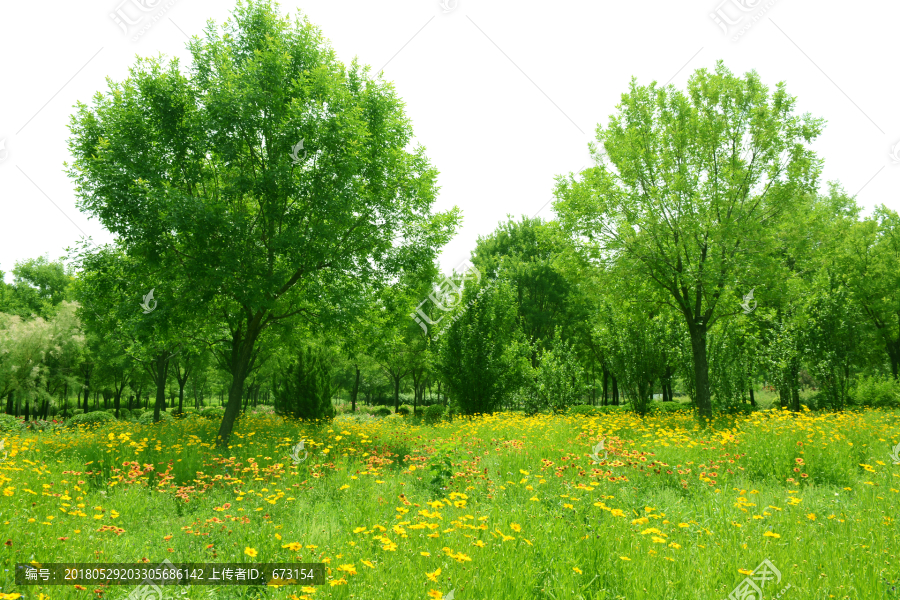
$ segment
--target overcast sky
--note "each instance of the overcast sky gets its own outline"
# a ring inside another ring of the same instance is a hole
[[[302,11],[323,31],[344,63],[356,58],[393,81],[411,119],[417,139],[440,172],[437,210],[460,206],[464,225],[441,256],[446,271],[468,256],[479,236],[489,234],[507,215],[553,217],[550,204],[555,176],[589,166],[588,144],[598,123],[606,123],[633,76],[643,85],[655,81],[684,89],[691,73],[699,68],[713,69],[719,58],[737,75],[755,69],[771,89],[781,80],[798,100],[798,111],[827,119],[826,129],[813,147],[825,161],[822,182],[838,180],[867,211],[881,203],[900,210],[900,84],[897,47],[900,1],[880,0],[858,3],[787,0],[580,1],[568,2],[441,0],[317,0],[281,2],[282,13]],[[0,75],[0,268],[9,274],[16,261],[47,254],[54,260],[85,234],[96,243],[111,242],[111,235],[76,209],[72,182],[65,176],[67,125],[75,103],[106,89],[105,79],[123,80],[136,55],[175,55],[188,64],[187,37],[200,34],[208,19],[222,24],[234,6],[229,0],[85,0],[78,2],[40,1],[0,4]]]

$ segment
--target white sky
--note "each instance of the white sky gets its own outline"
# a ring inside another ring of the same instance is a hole
[[[837,179],[868,210],[881,203],[900,210],[900,145],[893,160],[890,152],[900,140],[900,81],[897,74],[897,25],[900,21],[900,2],[877,0],[858,5],[835,1],[757,0],[707,0],[614,2],[565,2],[444,0],[452,10],[443,13],[439,0],[395,0],[391,2],[348,0],[283,1],[282,12],[301,10],[323,31],[345,63],[354,58],[384,72],[404,100],[418,140],[440,172],[438,211],[457,204],[462,210],[465,224],[441,256],[446,271],[468,256],[479,235],[489,234],[508,214],[550,217],[554,176],[590,165],[587,144],[598,122],[606,123],[633,75],[642,84],[671,82],[683,90],[691,72],[721,60],[737,75],[755,68],[771,89],[781,80],[798,100],[798,111],[827,119],[826,129],[813,148],[826,160],[822,183]],[[88,103],[95,92],[106,90],[105,78],[124,79],[136,55],[166,54],[187,61],[186,36],[199,34],[208,19],[224,22],[234,5],[229,1],[193,0],[47,0],[39,3],[5,2],[0,5],[0,47],[5,51],[0,72],[0,179],[0,268],[9,274],[16,261],[45,254],[55,260],[85,233],[99,244],[111,240],[110,234],[76,210],[72,183],[64,173],[68,120],[76,100]],[[135,42],[109,16],[118,9],[130,18],[148,15],[129,32],[135,34],[169,2],[171,7]],[[736,41],[728,38],[709,15],[718,9],[725,19],[746,19],[731,28],[731,36],[760,12],[758,20]],[[136,7],[141,3],[155,7],[145,14]]]

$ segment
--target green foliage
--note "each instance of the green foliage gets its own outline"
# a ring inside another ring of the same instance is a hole
[[[855,404],[872,407],[885,408],[895,408],[900,407],[900,382],[889,376],[870,376],[860,379],[855,385],[850,394]]]
[[[534,372],[529,385],[526,389],[524,408],[528,415],[547,409],[557,412],[561,412],[581,401],[584,390],[583,369],[571,345],[556,337],[551,342],[552,346],[540,353],[539,366]]]
[[[77,408],[72,410],[71,409],[70,413],[73,417],[84,413],[84,410],[80,408]]]
[[[221,420],[224,416],[225,412],[225,408],[220,406],[212,406],[203,408],[199,413],[200,416],[214,420]]]
[[[397,414],[405,416],[411,415],[413,411],[413,407],[409,405],[402,405],[397,409]]]
[[[139,417],[138,422],[139,424],[146,425],[154,423],[154,411],[150,410],[150,411],[145,412]],[[160,423],[166,422],[170,422],[175,420],[173,416],[169,412],[160,411]]]
[[[335,391],[331,377],[331,367],[320,351],[307,346],[305,351],[300,351],[295,362],[282,375],[274,395],[276,414],[289,415],[299,419],[316,420],[323,419],[330,420],[335,416],[336,412],[331,399]]]
[[[13,432],[21,430],[22,426],[22,420],[13,415],[5,414],[0,414],[0,431],[7,432]]]
[[[105,423],[115,421],[115,417],[107,412],[105,411],[95,411],[87,413],[79,414],[73,417],[68,423],[73,426],[82,425],[96,425]]]
[[[530,349],[517,323],[516,303],[511,284],[502,275],[490,283],[482,281],[482,288],[467,288],[465,295],[467,302],[458,308],[454,320],[441,340],[439,368],[448,386],[448,391],[464,414],[491,413],[499,409],[524,383],[529,363]]]
[[[424,410],[424,421],[428,424],[434,424],[442,420],[446,411],[446,406],[439,404],[435,404],[426,407]]]
[[[381,417],[385,417],[389,416],[394,413],[388,408],[386,407],[382,407],[377,409],[374,413],[375,416]]]
[[[601,414],[600,407],[590,406],[592,405],[576,405],[568,407],[567,414],[572,415],[586,415],[591,416]]]

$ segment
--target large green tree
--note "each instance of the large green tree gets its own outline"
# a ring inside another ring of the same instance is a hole
[[[558,177],[554,208],[567,229],[598,244],[610,259],[628,265],[631,275],[654,283],[653,297],[668,304],[683,317],[691,339],[697,404],[700,418],[712,417],[706,335],[715,320],[740,313],[733,302],[736,288],[742,293],[763,282],[751,276],[761,273],[750,266],[771,247],[770,227],[790,209],[793,198],[815,188],[821,163],[807,146],[821,131],[823,121],[793,114],[795,101],[780,82],[772,95],[754,71],[737,78],[720,62],[713,73],[701,68],[690,77],[686,92],[656,85],[640,86],[634,79],[607,127],[597,127],[597,165],[576,176]]]
[[[340,63],[320,32],[304,19],[281,18],[271,1],[240,2],[221,32],[211,25],[203,38],[191,41],[192,66],[184,71],[176,60],[140,59],[125,82],[115,82],[89,106],[81,104],[72,119],[70,148],[75,160],[68,173],[76,180],[81,209],[97,217],[136,259],[164,266],[167,276],[191,284],[182,286],[194,306],[205,306],[208,318],[222,325],[216,351],[232,376],[226,410],[218,435],[220,445],[228,442],[261,335],[274,323],[299,317],[325,321],[359,307],[362,293],[385,286],[400,272],[413,272],[431,265],[437,248],[447,242],[459,219],[457,210],[432,215],[437,174],[420,147],[409,150],[414,134],[392,85],[372,77],[354,61],[349,68]]]

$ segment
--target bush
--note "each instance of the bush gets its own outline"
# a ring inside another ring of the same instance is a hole
[[[128,408],[120,407],[119,412],[119,416],[120,420],[125,420],[130,418],[131,416],[131,412]]]
[[[380,417],[386,417],[392,414],[391,410],[390,409],[385,407],[381,407],[375,411],[374,415]]]
[[[406,416],[411,414],[413,412],[413,408],[411,406],[407,405],[402,405],[397,409],[397,414]]]
[[[220,420],[224,417],[225,411],[224,407],[217,406],[213,406],[204,408],[200,411],[199,416],[215,420]]]
[[[142,414],[138,420],[138,423],[144,425],[152,424],[154,421],[154,411],[150,410]],[[160,422],[170,422],[174,420],[174,418],[171,414],[161,411],[160,412]]]
[[[73,409],[75,410],[70,411],[71,416],[73,416],[73,417],[84,413],[83,409],[79,408]]]
[[[650,405],[650,412],[660,412],[669,413],[687,409],[692,409],[690,405],[683,404],[674,401],[664,402],[652,402]],[[751,405],[747,404],[739,404],[730,408],[734,411],[741,413],[748,414],[752,409]]]
[[[70,420],[68,424],[73,426],[80,425],[98,425],[109,422],[115,421],[115,417],[107,412],[105,411],[92,411],[94,412],[84,413],[76,415]]]
[[[439,422],[444,416],[446,410],[444,406],[440,404],[437,404],[426,407],[424,410],[424,419],[426,423],[433,424]]]
[[[23,425],[23,421],[12,415],[6,414],[0,414],[0,431],[6,432],[9,431],[17,431],[21,429]]]
[[[582,415],[593,416],[601,413],[599,412],[595,406],[587,405],[576,405],[571,407],[567,410],[567,414],[572,415]]]
[[[855,403],[864,406],[883,408],[900,407],[900,383],[889,376],[870,376],[861,379],[851,391],[850,395]]]
[[[282,373],[274,393],[275,409],[276,414],[308,420],[330,420],[337,414],[332,401],[335,390],[332,380],[330,364],[323,352],[307,347],[305,352],[301,350],[293,364]]]

